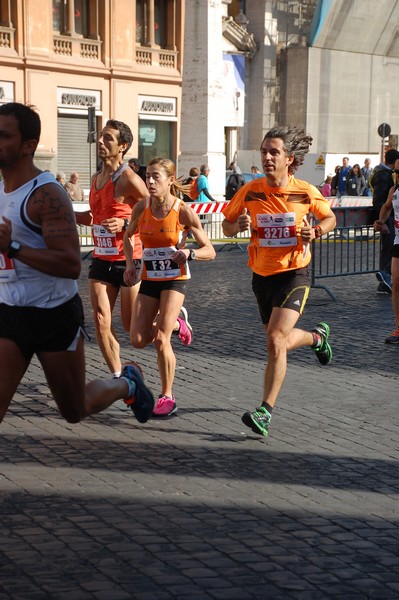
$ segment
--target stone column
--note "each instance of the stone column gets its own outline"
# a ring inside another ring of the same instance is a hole
[[[222,21],[222,0],[191,0],[186,3],[184,61],[180,142],[181,154],[178,160],[178,175],[187,176],[191,167],[200,167],[202,163],[210,165],[209,186],[211,195],[223,201],[225,190],[225,180],[226,160],[224,149],[223,96],[222,82],[223,78]]]
[[[259,49],[253,60],[249,61],[249,65],[246,110],[246,126],[242,134],[241,143],[242,147],[248,150],[258,150],[264,133],[274,125],[277,119],[275,98],[277,90],[276,83],[276,52],[278,41],[277,19],[273,15],[273,0],[257,0],[257,3],[247,2],[247,10],[246,14],[249,20],[249,27],[257,40],[262,40],[263,43],[259,45]]]
[[[155,40],[155,17],[154,0],[149,0],[147,6],[147,33],[146,46],[151,47],[156,47]]]
[[[67,29],[65,33],[73,37],[76,33],[75,28],[75,4],[74,0],[69,0],[67,8],[68,8],[67,23]]]

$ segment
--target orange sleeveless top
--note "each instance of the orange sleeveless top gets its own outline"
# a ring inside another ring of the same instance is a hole
[[[152,215],[150,198],[146,198],[144,210],[138,224],[138,230],[143,246],[143,263],[142,280],[154,281],[185,280],[191,278],[189,267],[187,262],[183,265],[179,266],[170,258],[177,250],[176,245],[179,241],[180,235],[184,228],[179,221],[180,206],[182,201],[176,198],[168,214],[160,220]]]
[[[132,208],[127,204],[121,203],[116,201],[114,191],[116,182],[125,169],[130,167],[124,163],[112,176],[100,190],[96,189],[96,178],[94,178],[91,188],[89,201],[90,207],[93,217],[92,234],[94,243],[93,257],[108,261],[124,261],[125,259],[123,244],[124,231],[115,233],[111,233],[101,226],[101,222],[106,219],[113,217],[125,219],[130,219]],[[135,234],[134,239],[134,257],[140,259],[142,254],[142,247],[139,235]]]

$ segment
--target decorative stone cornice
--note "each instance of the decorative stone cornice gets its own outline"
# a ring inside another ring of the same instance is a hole
[[[236,23],[232,17],[222,17],[222,33],[225,38],[236,47],[238,51],[243,52],[250,58],[254,57],[257,50],[257,45],[253,34],[248,32],[245,28]]]

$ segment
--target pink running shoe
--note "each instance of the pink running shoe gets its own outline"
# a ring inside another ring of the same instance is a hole
[[[177,408],[176,401],[173,394],[171,399],[169,396],[160,396],[156,402],[155,406],[153,410],[153,417],[166,417],[171,415],[177,412]]]
[[[187,311],[184,306],[181,309],[182,317],[178,317],[177,319],[179,323],[180,327],[178,334],[178,336],[181,340],[183,344],[187,346],[191,344],[193,337],[193,331],[191,326],[188,320],[188,315]]]

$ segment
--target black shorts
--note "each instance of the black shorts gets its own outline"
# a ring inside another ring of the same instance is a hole
[[[174,290],[186,295],[186,280],[153,281],[143,280],[140,285],[139,294],[149,296],[153,298],[160,299],[161,292],[165,290]]]
[[[126,287],[123,278],[124,271],[126,270],[126,261],[106,261],[94,257],[89,268],[89,273],[88,278],[100,281],[105,283],[109,283],[114,286],[119,288],[120,286]],[[141,259],[134,259],[134,262],[136,269],[141,269]]]
[[[307,300],[311,285],[311,279],[308,267],[300,269],[291,270],[268,276],[263,276],[253,273],[252,288],[257,300],[258,306],[262,321],[265,325],[269,322],[273,307],[289,308],[302,314]]]
[[[394,244],[391,251],[392,257],[399,258],[399,244]]]
[[[57,307],[53,308],[21,307],[0,304],[0,338],[6,338],[14,341],[20,348],[25,358],[30,359],[35,353],[44,352],[55,352],[68,350],[81,329],[86,338],[88,337],[84,328],[84,314],[82,302],[80,297],[77,293],[72,299]]]

